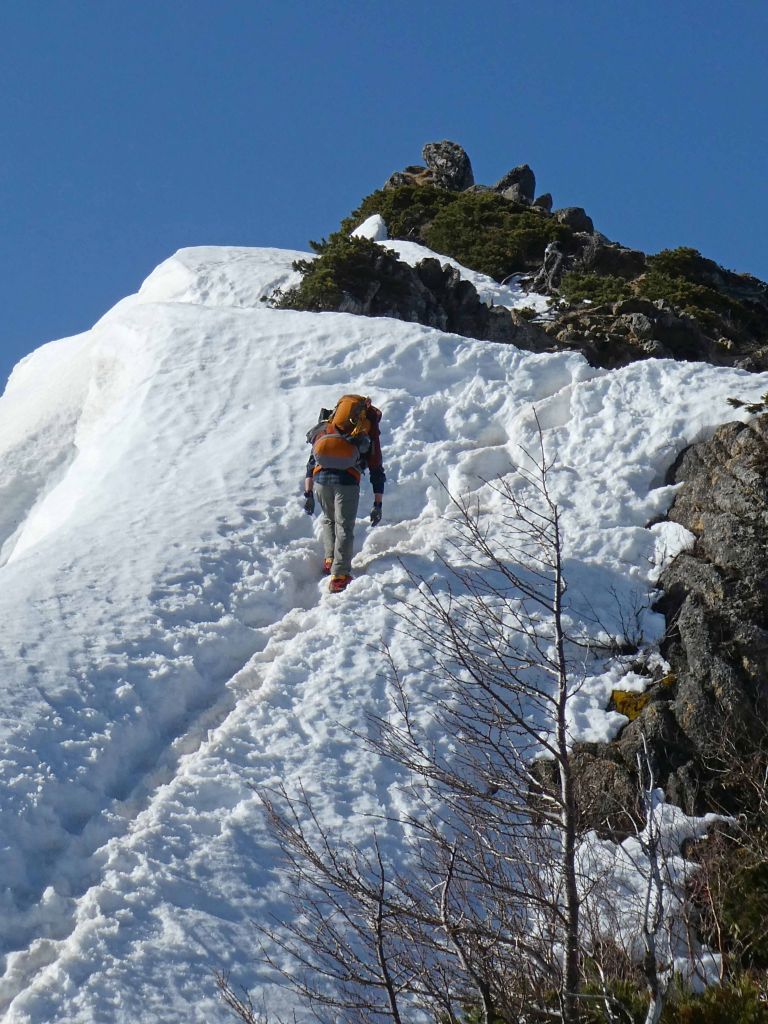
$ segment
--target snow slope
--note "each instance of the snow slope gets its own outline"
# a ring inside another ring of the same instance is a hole
[[[305,782],[325,823],[364,843],[373,813],[395,818],[406,799],[394,768],[361,751],[351,732],[367,729],[366,712],[383,712],[386,687],[382,662],[371,645],[384,637],[414,675],[425,657],[393,633],[393,600],[411,593],[401,562],[439,581],[452,529],[440,476],[451,490],[495,500],[481,480],[511,473],[523,447],[535,441],[534,404],[548,451],[559,455],[550,483],[565,516],[567,569],[573,594],[593,599],[607,628],[619,628],[616,605],[593,596],[612,588],[627,605],[645,602],[662,561],[687,541],[678,529],[645,527],[673,498],[663,474],[678,452],[733,415],[726,397],[761,395],[767,378],[703,365],[647,361],[608,375],[573,354],[532,354],[395,321],[273,310],[260,299],[296,279],[290,264],[300,254],[273,250],[202,248],[178,252],[86,334],[46,345],[18,365],[0,402],[0,697],[0,878],[2,882],[0,1012],[9,1024],[112,1022],[222,1022],[229,1019],[214,993],[210,972],[220,966],[285,1012],[286,1004],[254,966],[252,920],[286,914],[278,865],[252,787]],[[303,437],[319,408],[349,390],[370,394],[382,409],[387,477],[383,525],[371,531],[365,522],[371,490],[364,484],[353,583],[345,594],[331,597],[319,577],[318,525],[302,513],[298,494],[307,452]],[[598,665],[572,710],[575,736],[610,737],[624,720],[603,708],[625,666]],[[659,634],[660,621],[646,610],[641,621],[649,641]],[[391,823],[383,840],[397,848],[399,829]]]

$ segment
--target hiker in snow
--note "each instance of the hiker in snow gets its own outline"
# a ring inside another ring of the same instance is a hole
[[[352,579],[351,570],[355,522],[359,503],[361,475],[368,468],[375,499],[370,514],[370,526],[375,526],[381,521],[383,491],[385,480],[381,454],[379,424],[381,412],[372,405],[370,399],[357,395],[344,395],[333,410],[321,410],[321,421],[307,433],[307,440],[313,447],[307,466],[304,494],[304,510],[311,515],[315,511],[315,492],[323,512],[324,573],[331,575],[330,592],[341,592]]]

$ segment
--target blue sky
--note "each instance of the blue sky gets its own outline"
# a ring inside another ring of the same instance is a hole
[[[535,170],[539,192],[552,191],[557,206],[584,205],[598,228],[616,240],[651,251],[686,243],[732,269],[768,278],[766,160],[768,6],[761,0],[629,3],[589,0],[402,2],[287,0],[3,0],[0,10],[0,387],[16,359],[46,340],[84,331],[121,297],[135,291],[153,267],[181,246],[201,244],[272,245],[306,249],[308,239],[324,236],[394,169],[420,161],[424,142],[452,138],[468,149],[478,181],[491,183],[513,166],[526,161]]]

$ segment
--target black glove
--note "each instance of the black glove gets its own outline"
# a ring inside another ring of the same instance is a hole
[[[372,527],[376,526],[381,521],[382,515],[382,502],[378,501],[375,501],[370,514],[370,522]]]
[[[315,508],[315,499],[312,491],[308,491],[304,493],[304,502],[303,507],[305,512],[309,515],[313,515]]]

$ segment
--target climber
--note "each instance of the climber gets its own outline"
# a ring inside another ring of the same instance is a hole
[[[382,519],[382,504],[385,475],[382,463],[379,426],[381,412],[372,405],[370,399],[357,395],[344,395],[333,410],[321,410],[320,422],[306,434],[312,450],[307,466],[304,493],[304,509],[310,516],[314,513],[316,493],[323,512],[322,531],[325,558],[322,571],[330,576],[330,591],[335,592],[343,591],[352,579],[351,570],[355,524],[360,494],[360,480],[365,468],[369,470],[375,500],[369,517],[372,528]]]

